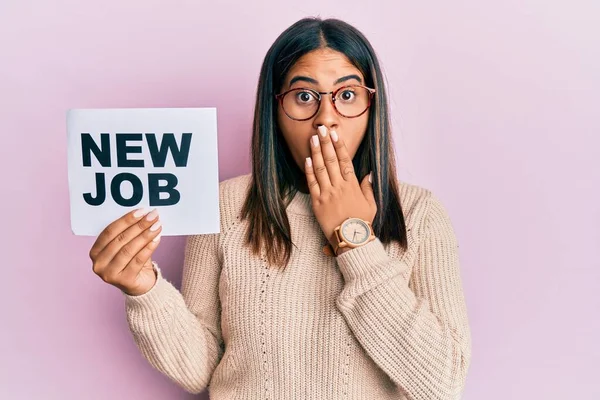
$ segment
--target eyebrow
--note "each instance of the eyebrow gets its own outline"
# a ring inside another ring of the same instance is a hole
[[[302,81],[303,81],[314,84],[318,84],[318,81],[312,78],[305,76],[294,76],[296,77],[292,78],[289,84],[290,88],[295,82]],[[361,79],[358,75],[354,74],[350,75],[348,75],[340,78],[335,81],[334,85],[353,79],[357,80],[358,82],[362,84],[362,80]]]

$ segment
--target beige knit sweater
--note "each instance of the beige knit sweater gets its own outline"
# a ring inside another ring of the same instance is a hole
[[[262,257],[253,256],[243,244],[246,222],[238,218],[251,175],[242,175],[220,183],[221,230],[219,234],[189,236],[186,243],[181,292],[163,277],[155,263],[159,278],[151,291],[139,296],[125,295],[127,317],[134,340],[149,363],[189,392],[198,393],[208,389],[211,400],[278,399],[362,399],[366,400],[409,399],[427,400],[460,398],[470,361],[470,333],[460,277],[457,239],[446,211],[432,191],[400,181],[400,196],[408,231],[408,251],[402,251],[397,244],[383,245],[378,239],[334,258],[323,255],[322,246],[327,242],[311,209],[309,194],[297,193],[287,208],[295,247],[285,271],[268,269]]]

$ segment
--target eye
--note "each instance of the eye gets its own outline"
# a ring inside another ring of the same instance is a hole
[[[349,89],[345,89],[338,95],[339,99],[345,102],[349,102],[353,100],[354,99],[356,95],[354,91],[354,90]]]
[[[314,95],[310,92],[306,91],[298,91],[295,96],[297,102],[299,103],[303,103],[305,104],[315,100],[315,99]]]

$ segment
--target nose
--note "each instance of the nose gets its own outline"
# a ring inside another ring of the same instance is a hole
[[[313,124],[315,131],[319,125],[323,125],[330,129],[337,129],[339,122],[340,115],[336,111],[332,103],[332,99],[330,94],[322,95],[321,103],[318,112],[315,116],[313,120]]]

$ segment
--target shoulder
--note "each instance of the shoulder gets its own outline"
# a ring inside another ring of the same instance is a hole
[[[422,186],[400,180],[398,180],[398,184],[399,196],[401,205],[407,228],[414,228],[421,225],[425,220],[430,199],[433,194],[431,190]]]
[[[441,200],[435,192],[428,188],[418,185],[398,180],[399,188],[399,196],[407,228],[412,230],[419,238],[432,229],[440,229],[452,231],[452,226],[448,212]]]
[[[247,196],[249,186],[251,182],[251,173],[248,173],[223,180],[219,184],[219,200],[221,227],[221,232],[223,232],[234,223],[238,218]]]
[[[251,181],[252,176],[249,172],[248,174],[244,174],[233,177],[220,181],[219,184],[220,197],[225,197],[225,198],[233,196],[234,197],[241,195],[245,196],[247,190]]]

